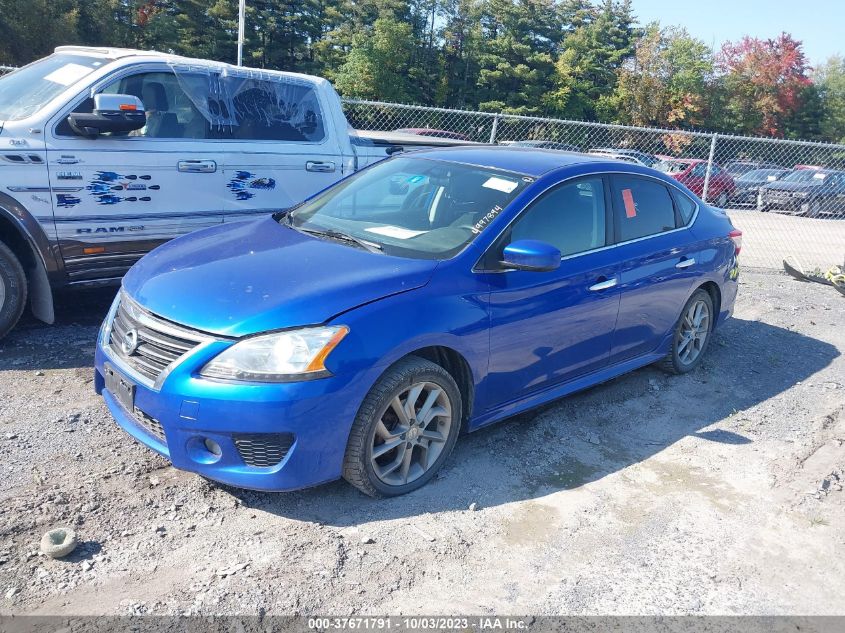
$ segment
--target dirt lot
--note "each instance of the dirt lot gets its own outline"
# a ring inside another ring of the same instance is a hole
[[[624,614],[845,614],[845,445],[845,299],[830,289],[794,281],[780,274],[744,271],[737,315],[718,334],[702,368],[685,377],[669,377],[650,367],[538,411],[462,438],[443,475],[419,492],[395,500],[373,501],[341,482],[293,494],[262,494],[225,488],[175,469],[117,429],[91,387],[91,362],[95,335],[111,293],[73,294],[53,328],[29,321],[0,344],[0,612],[56,614],[196,613],[279,614],[473,613]],[[67,560],[51,560],[37,553],[42,532],[59,525],[73,525],[82,543]]]

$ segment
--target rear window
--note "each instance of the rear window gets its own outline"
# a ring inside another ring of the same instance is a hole
[[[683,226],[686,226],[691,221],[697,207],[697,203],[684,193],[673,189],[672,194],[677,208],[680,215]]]
[[[617,176],[612,179],[612,192],[615,222],[617,227],[617,241],[623,242],[665,232],[676,228],[674,207],[668,188],[660,182],[648,179],[625,176]]]

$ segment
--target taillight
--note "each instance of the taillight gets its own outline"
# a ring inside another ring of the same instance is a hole
[[[728,233],[728,237],[734,242],[735,248],[735,255],[739,256],[742,246],[742,231],[735,229]]]

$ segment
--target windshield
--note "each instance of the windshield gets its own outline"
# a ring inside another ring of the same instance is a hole
[[[790,182],[821,183],[827,175],[816,170],[795,170],[782,179],[784,182]]]
[[[55,54],[6,75],[0,77],[0,121],[14,121],[26,118],[34,114],[55,97],[93,71],[112,60],[81,55]]]
[[[740,181],[750,182],[767,180],[770,181],[777,180],[784,172],[783,170],[769,169],[757,169],[744,174],[737,179]]]
[[[365,245],[373,245],[387,254],[424,259],[446,259],[456,254],[486,228],[531,180],[519,174],[480,167],[418,157],[397,157],[377,164],[344,181],[291,211],[282,221],[299,230],[318,233],[334,232],[326,238],[335,239],[345,236]]]

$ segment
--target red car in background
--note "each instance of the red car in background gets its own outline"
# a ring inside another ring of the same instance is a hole
[[[699,197],[703,197],[704,182],[707,170],[707,161],[700,159],[671,158],[663,160],[656,164],[655,168],[666,173],[683,184]],[[711,169],[710,178],[708,186],[707,201],[715,206],[722,208],[726,207],[729,198],[735,193],[736,186],[733,178],[728,172],[714,162]]]

